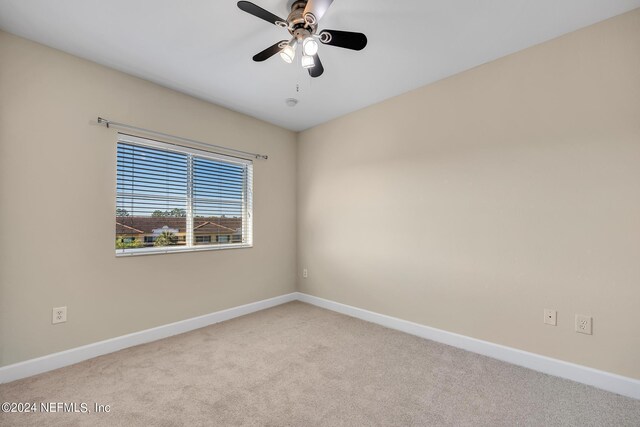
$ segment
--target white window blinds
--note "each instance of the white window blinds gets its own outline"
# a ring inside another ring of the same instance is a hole
[[[126,135],[120,133],[117,151],[116,253],[120,255],[241,247],[252,246],[252,165],[251,161]]]

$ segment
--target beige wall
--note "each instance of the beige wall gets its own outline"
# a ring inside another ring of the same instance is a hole
[[[309,278],[297,277],[300,291],[438,328],[640,379],[640,54],[640,9],[635,11],[507,57],[349,115],[300,134],[298,152],[298,271],[307,266]],[[574,313],[594,316],[593,337],[573,332]],[[543,308],[558,309],[558,327],[550,327],[542,323]]]
[[[0,366],[120,335],[291,292],[295,285],[295,187],[296,135],[291,132],[2,32],[0,36]],[[122,258],[114,257],[115,169],[115,131],[91,124],[100,115],[119,121],[208,142],[269,154],[269,160],[254,162],[255,218],[254,248],[246,249]],[[51,326],[51,307],[68,306],[68,323]]]

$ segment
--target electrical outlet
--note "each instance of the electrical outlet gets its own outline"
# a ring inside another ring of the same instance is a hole
[[[549,309],[544,309],[544,323],[549,325],[556,326],[557,324],[557,311]]]
[[[307,278],[308,276],[308,272],[307,268],[304,268],[303,271],[303,278]]]
[[[52,324],[62,323],[67,321],[67,307],[65,306],[66,307],[61,307],[53,308],[52,311]]]
[[[576,332],[585,334],[592,335],[592,317],[588,316],[580,315],[576,314],[575,319],[575,328]]]

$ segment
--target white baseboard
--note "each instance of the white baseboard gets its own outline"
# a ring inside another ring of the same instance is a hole
[[[92,358],[114,352],[122,349],[176,335],[241,316],[293,301],[297,299],[297,293],[292,293],[216,312],[201,316],[121,336],[94,343],[14,364],[0,367],[0,384],[35,375],[70,365]]]
[[[0,384],[31,376],[63,367],[126,348],[183,333],[296,300],[300,301],[407,333],[548,374],[571,380],[640,400],[640,380],[630,378],[536,354],[442,330],[321,298],[298,292],[280,296],[173,323],[98,342],[6,366],[0,368]]]
[[[445,344],[479,354],[544,373],[567,379],[640,400],[640,380],[635,379],[540,355],[446,331],[389,316],[306,294],[298,292],[297,299],[303,302],[410,334]]]

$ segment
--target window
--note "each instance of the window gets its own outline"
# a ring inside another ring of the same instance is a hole
[[[120,133],[117,148],[117,175],[116,228],[115,235],[117,255],[127,255],[244,247],[252,246],[252,161],[126,135]]]
[[[205,236],[199,235],[201,236],[196,235],[195,237],[196,239],[196,243],[198,244],[202,244],[211,243],[211,236],[209,235]]]

